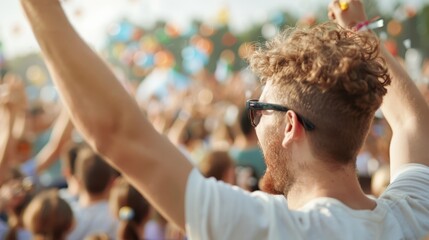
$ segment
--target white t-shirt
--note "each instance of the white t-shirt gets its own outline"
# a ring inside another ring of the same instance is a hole
[[[67,239],[72,240],[82,240],[87,236],[91,234],[100,233],[104,233],[108,235],[111,239],[115,239],[117,230],[118,222],[115,218],[111,213],[107,201],[101,201],[101,202],[93,204],[87,207],[81,207],[77,204],[72,208],[75,216],[76,221],[76,225],[72,232],[68,235]]]
[[[289,210],[284,196],[280,195],[275,196],[260,192],[249,193],[235,187],[210,179],[205,179],[195,168],[191,173],[188,179],[186,194],[186,231],[190,239],[310,239],[420,239],[429,233],[429,167],[416,164],[408,164],[392,180],[390,185],[385,192],[377,201],[377,207],[373,210],[355,210],[351,209],[336,199],[328,198],[320,198],[314,199],[298,210]]]

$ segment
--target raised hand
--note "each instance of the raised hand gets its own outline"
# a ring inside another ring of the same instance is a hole
[[[334,0],[329,4],[328,11],[328,17],[333,20],[341,26],[345,28],[353,28],[357,23],[363,22],[367,20],[363,4],[360,0],[345,0],[343,4],[344,4],[348,7],[345,9],[340,6],[340,0]]]
[[[4,83],[0,85],[0,104],[6,107],[11,110],[25,110],[27,106],[27,99],[24,85],[21,79],[17,75],[13,74],[7,74],[3,80]]]

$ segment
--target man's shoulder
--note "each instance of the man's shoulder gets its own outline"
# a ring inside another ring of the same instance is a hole
[[[417,163],[407,163],[409,164],[405,164],[399,168],[391,178],[391,182],[393,182],[404,177],[404,176],[408,176],[410,174],[420,174],[427,175],[426,176],[429,180],[429,176],[427,176],[428,173],[429,175],[429,166]]]
[[[413,236],[414,233],[425,234],[429,231],[429,167],[421,164],[406,164],[391,178],[391,183],[385,191],[380,197],[378,201],[388,206],[390,212],[399,223],[406,235]]]
[[[429,167],[421,164],[406,164],[399,169],[391,178],[390,184],[380,198],[383,199],[389,199],[396,196],[401,198],[408,197],[415,199],[419,199],[429,201],[429,191],[426,189],[429,189]]]

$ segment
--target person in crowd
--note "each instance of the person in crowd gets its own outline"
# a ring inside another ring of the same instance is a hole
[[[122,87],[106,65],[84,42],[73,29],[57,0],[20,0],[23,6],[58,88],[75,124],[89,144],[126,177],[167,219],[186,231],[189,239],[334,239],[345,238],[420,239],[429,232],[429,154],[426,146],[429,139],[429,108],[408,75],[392,56],[379,44],[379,40],[369,31],[364,30],[368,22],[361,0],[350,0],[345,7],[336,0],[329,5],[329,17],[336,23],[328,23],[309,28],[298,28],[287,30],[253,53],[249,59],[250,65],[265,85],[259,100],[248,100],[251,120],[257,134],[267,165],[262,188],[267,193],[257,192],[253,194],[203,177],[169,140],[157,132],[143,115],[135,102]],[[390,152],[391,183],[379,200],[368,198],[361,189],[356,175],[356,157],[365,139],[375,112],[382,103],[383,113],[393,130]]]
[[[116,180],[111,192],[109,202],[111,210],[119,221],[118,229],[116,239],[121,239],[136,240],[143,239],[144,235],[144,227],[149,218],[150,210],[150,205],[142,195],[124,179],[119,177]]]
[[[6,143],[7,155],[1,158],[7,159],[7,161],[1,161],[3,165],[7,162],[7,166],[0,167],[7,172],[9,168],[20,166],[21,171],[26,175],[32,178],[33,182],[37,183],[39,175],[54,163],[64,146],[70,138],[72,126],[66,111],[61,113],[53,125],[53,132],[48,142],[41,151],[36,154],[32,160],[31,155],[32,142],[27,134],[28,129],[39,128],[40,126],[34,126],[30,123],[36,123],[25,119],[32,114],[36,114],[39,110],[32,111],[31,109],[27,112],[28,104],[24,85],[20,78],[12,74],[8,74],[3,80],[1,87],[3,91],[1,98],[1,107],[3,111],[1,115],[4,120],[9,120],[8,126],[3,125],[5,140],[1,143]],[[48,128],[50,121],[43,121],[43,128]]]
[[[22,139],[22,134],[25,124],[23,124],[27,103],[23,82],[18,78],[9,75],[9,77],[4,77],[0,86],[0,130],[1,128],[0,137],[0,186],[4,181],[8,179],[8,176],[11,171],[17,164],[19,157],[17,153],[19,139]]]
[[[111,238],[105,233],[93,233],[95,234],[91,234],[85,237],[84,240],[111,240]]]
[[[67,238],[73,240],[82,239],[88,235],[95,233],[104,233],[108,234],[110,238],[115,239],[118,222],[109,210],[109,203],[108,203],[110,191],[115,179],[115,175],[113,169],[97,154],[88,148],[79,151],[77,158],[75,174],[79,187],[79,196],[78,203],[73,208],[76,220],[76,226]]]
[[[247,109],[244,109],[241,114],[239,118],[239,123],[242,134],[242,137],[237,139],[234,147],[230,151],[230,155],[234,160],[237,166],[247,167],[251,167],[255,172],[258,181],[264,175],[266,167],[261,149],[258,145],[258,141],[255,130],[251,124],[248,117],[249,113]]]
[[[75,206],[77,204],[79,191],[79,185],[75,175],[76,163],[77,158],[80,150],[88,147],[82,143],[81,144],[77,144],[70,146],[68,150],[64,155],[62,159],[62,172],[67,184],[67,188],[63,188],[59,190],[59,196],[69,203],[71,206]]]
[[[67,119],[67,115],[61,118],[61,107],[59,103],[47,102],[40,100],[30,101],[26,115],[25,131],[23,136],[24,140],[28,142],[28,146],[30,155],[19,162],[22,164],[22,171],[27,175],[33,177],[37,177],[37,183],[45,187],[57,186],[63,184],[63,181],[60,170],[60,163],[56,161],[64,144],[68,140],[66,135],[60,136],[61,131],[57,131],[67,126],[59,122],[64,119],[63,123],[67,123]]]
[[[158,240],[169,239],[178,239],[174,237],[171,237],[171,232],[176,233],[177,233],[177,227],[171,228],[172,224],[167,221],[163,216],[152,207],[151,209],[150,220],[146,223],[144,231],[144,239]],[[179,228],[179,234],[183,234],[180,230]]]
[[[263,182],[259,181],[256,174],[256,171],[251,167],[247,167],[237,166],[235,170],[236,174],[236,185],[250,192],[260,190],[259,188],[259,184]]]
[[[39,182],[38,178],[54,165],[70,141],[73,128],[67,111],[63,108],[58,116],[54,122],[52,126],[52,131],[49,137],[48,141],[42,148],[33,158],[26,161],[25,163],[21,164],[21,170],[28,176],[32,177],[33,182]]]
[[[33,187],[31,183],[28,179],[25,179],[23,175],[16,169],[12,169],[9,174],[10,178],[0,187],[0,212],[6,214],[7,218],[7,224],[3,224],[3,228],[0,232],[0,239],[11,240],[20,239],[24,240],[27,239],[31,239],[31,234],[28,230],[24,228],[23,217],[24,212],[34,195]]]
[[[74,219],[72,209],[66,201],[59,197],[57,190],[46,190],[36,195],[29,204],[24,213],[23,219],[25,227],[32,233],[32,239],[37,240],[65,240],[67,235],[70,233],[74,225]]]
[[[371,182],[371,193],[376,197],[380,197],[382,194],[387,188],[390,182],[390,169],[388,165],[383,165],[376,171],[372,177]]]
[[[207,153],[199,163],[199,170],[201,171],[202,175],[208,178],[213,177],[217,180],[234,185],[235,183],[235,165],[233,161],[229,155],[227,151],[221,151],[212,151]]]

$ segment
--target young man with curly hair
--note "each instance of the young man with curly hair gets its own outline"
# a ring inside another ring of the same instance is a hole
[[[331,2],[328,15],[342,27],[327,23],[310,29],[289,30],[268,43],[250,58],[250,65],[266,85],[259,100],[250,100],[247,104],[268,166],[262,185],[264,190],[281,195],[271,195],[262,192],[248,193],[210,179],[205,179],[166,138],[157,133],[107,67],[77,35],[66,18],[57,0],[21,0],[58,88],[76,126],[83,134],[88,142],[127,178],[163,215],[186,231],[190,239],[418,239],[429,231],[429,155],[426,145],[429,139],[429,110],[417,89],[401,66],[382,48],[380,58],[378,40],[368,32],[352,30],[356,25],[367,20],[360,0],[351,0],[343,11],[338,1]],[[382,109],[393,130],[391,150],[391,185],[379,199],[368,198],[362,191],[357,180],[355,164],[356,155],[366,136],[376,109],[383,103]]]

